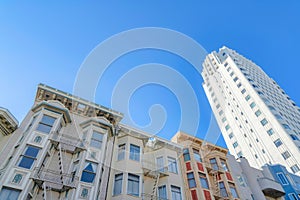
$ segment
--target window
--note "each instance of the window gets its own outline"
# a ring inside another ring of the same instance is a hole
[[[34,138],[34,142],[39,144],[41,142],[42,138],[41,136],[37,136]]]
[[[12,182],[18,184],[20,183],[22,179],[22,175],[20,174],[16,174],[13,179]]]
[[[291,168],[291,169],[293,172],[294,173],[298,172],[299,170],[300,172],[300,170],[297,164],[295,166],[294,164]]]
[[[246,187],[247,185],[245,180],[243,176],[237,176],[238,181],[239,183],[242,187]]]
[[[285,160],[289,158],[290,157],[291,157],[290,153],[288,151],[284,151],[286,152],[282,153],[282,155]]]
[[[238,83],[237,86],[239,89],[241,87],[241,83]]]
[[[0,193],[0,199],[7,200],[18,200],[18,198],[21,192],[20,190],[13,189],[11,188],[3,187]]]
[[[277,173],[277,176],[282,185],[288,185],[289,184],[284,174],[280,172],[281,173]]]
[[[231,127],[227,124],[225,127],[225,128],[227,132],[230,128]]]
[[[246,102],[247,101],[251,98],[250,95],[247,95],[245,98]]]
[[[295,193],[289,193],[288,196],[290,200],[298,200],[298,199]]]
[[[163,186],[159,186],[158,189],[158,194],[159,200],[162,200],[167,199],[167,192],[166,187],[164,184]]]
[[[187,177],[189,188],[193,188],[196,187],[196,184],[193,172],[189,172],[191,173],[187,173]]]
[[[27,146],[25,153],[22,156],[21,154],[20,160],[18,166],[21,167],[29,169],[31,168],[34,162],[35,161],[40,149],[36,147],[31,146]]]
[[[178,173],[177,170],[177,163],[175,158],[168,157],[168,170],[169,172]]]
[[[267,131],[267,132],[269,136],[273,135],[274,134],[274,130],[272,128]]]
[[[234,74],[234,72],[231,72],[230,74],[231,78]]]
[[[234,141],[233,146],[235,149],[238,145],[238,143],[236,142],[235,143]]]
[[[235,187],[234,186],[230,186],[230,190],[233,197],[234,198],[239,198]]]
[[[217,104],[216,106],[217,110],[220,106],[220,104]]]
[[[189,161],[190,160],[190,156],[189,151],[186,147],[186,149],[183,149],[184,162],[185,161]]]
[[[43,115],[42,119],[41,120],[38,125],[37,130],[44,133],[50,133],[51,130],[54,123],[56,119],[56,118],[46,115]]]
[[[88,189],[87,188],[83,188],[81,192],[80,197],[85,198],[89,197],[88,196]]]
[[[129,157],[131,160],[140,161],[140,147],[132,144],[130,144],[130,155]]]
[[[180,187],[175,186],[171,185],[171,188],[172,200],[181,200],[181,191]]]
[[[268,104],[268,108],[271,110],[275,111],[275,108],[273,106],[269,105]]]
[[[294,140],[299,140],[297,136],[293,134],[291,134],[290,137]]]
[[[209,189],[209,185],[205,174],[199,173],[200,182],[202,187],[202,188]]]
[[[194,158],[196,162],[202,162],[202,160],[198,150],[194,149],[193,148]]]
[[[239,79],[236,77],[233,79],[234,81],[235,82]]]
[[[275,117],[280,120],[282,120],[282,118],[279,114],[275,114]]]
[[[116,174],[115,177],[114,184],[113,195],[118,195],[122,193],[122,185],[123,175],[122,173],[120,174]]]
[[[127,193],[131,195],[138,196],[139,196],[139,176],[132,174],[129,173],[128,176],[128,184]]]
[[[219,112],[220,117],[223,113],[222,109],[220,112],[219,110]]]
[[[212,168],[214,169],[212,170],[219,170],[218,166],[217,161],[215,158],[211,158],[213,159],[210,159],[210,163]]]
[[[227,168],[226,160],[222,159],[220,159],[221,163],[221,165],[224,171],[228,171],[228,166]]]
[[[282,145],[282,143],[280,139],[278,139],[274,141],[275,146],[278,147]]]
[[[90,146],[100,149],[101,149],[103,138],[103,134],[100,133],[96,131],[93,131],[92,137],[91,140]]]
[[[233,133],[230,133],[229,136],[230,139],[233,138]]]
[[[264,119],[260,121],[263,126],[265,126],[268,122],[265,118]]]
[[[257,117],[261,115],[261,111],[259,110],[258,109],[255,113],[255,114]]]
[[[119,160],[124,160],[125,156],[125,152],[126,146],[125,144],[120,144],[118,147],[118,160],[121,161]]]
[[[243,89],[241,92],[243,95],[246,91],[246,89]]]
[[[255,101],[254,103],[253,101],[250,105],[251,108],[254,108],[256,105]]]
[[[164,172],[164,163],[163,156],[159,157],[157,157],[156,160],[156,164],[157,168],[160,172]]]
[[[238,159],[239,158],[243,157],[243,154],[240,150],[237,154]]]
[[[228,197],[228,194],[225,187],[224,182],[219,182],[220,193],[222,197]]]
[[[81,181],[89,183],[93,183],[94,179],[96,175],[96,173],[97,165],[93,163],[89,162],[86,162],[85,168],[84,168],[82,172]]]
[[[226,117],[223,117],[222,120],[223,123],[227,120]]]
[[[35,123],[35,121],[37,117],[37,115],[33,117],[30,124],[28,126],[25,132],[29,131],[34,123]]]
[[[290,130],[292,129],[286,124],[282,124],[285,129]]]

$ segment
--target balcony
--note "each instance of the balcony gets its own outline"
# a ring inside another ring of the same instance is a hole
[[[160,176],[161,177],[168,176],[168,167],[166,166],[163,167],[158,169],[156,165],[153,162],[145,160],[142,160],[142,166],[145,177],[146,176],[153,178],[157,177],[158,173]]]
[[[34,171],[34,172],[31,178],[41,187],[42,187],[43,183],[46,182],[48,187],[49,187],[54,191],[62,192],[76,187],[79,179],[77,176],[73,176],[72,174],[61,174],[60,172],[48,169],[35,168]]]
[[[281,185],[277,182],[271,179],[265,178],[265,177],[263,178],[258,178],[258,182],[261,188],[261,189],[266,196],[274,198],[278,198],[284,196],[285,194],[285,193]]]
[[[81,141],[79,138],[77,138],[64,134],[59,134],[56,132],[52,132],[52,133],[49,139],[53,144],[57,145],[60,143],[62,149],[66,150],[67,152],[74,153],[80,151],[85,150],[86,142]]]

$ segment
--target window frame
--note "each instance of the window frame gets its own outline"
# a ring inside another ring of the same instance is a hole
[[[140,195],[140,176],[130,173],[128,173],[127,182],[127,194],[139,197]],[[133,189],[136,188],[137,188],[137,192],[139,193],[134,193],[134,189],[133,191],[129,191],[133,188]],[[136,178],[137,178],[137,180],[135,179],[134,181],[133,177]],[[138,187],[135,187],[137,183]]]
[[[134,144],[130,144],[129,159],[131,160],[140,162],[141,147],[137,145]]]

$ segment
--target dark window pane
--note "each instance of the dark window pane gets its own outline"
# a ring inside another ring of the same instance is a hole
[[[19,162],[19,167],[21,167],[25,168],[30,169],[34,161],[34,159],[33,158],[23,157],[22,156],[20,163]]]

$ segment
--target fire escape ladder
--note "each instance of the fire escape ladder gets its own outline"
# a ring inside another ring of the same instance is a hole
[[[156,198],[156,197],[158,186],[160,175],[160,174],[158,171],[157,174],[154,179],[154,183],[151,197],[151,200],[155,200]]]
[[[43,200],[47,200],[47,187],[45,182],[43,182],[43,192],[42,197],[43,195]]]
[[[59,169],[61,177],[61,182],[63,185],[63,171],[64,171],[63,167],[62,152],[61,146],[60,142],[58,146],[59,150],[58,152],[59,164]]]
[[[218,181],[218,171],[214,171],[216,172],[213,172],[213,177],[215,189],[215,194],[218,196],[220,196],[220,193]]]

